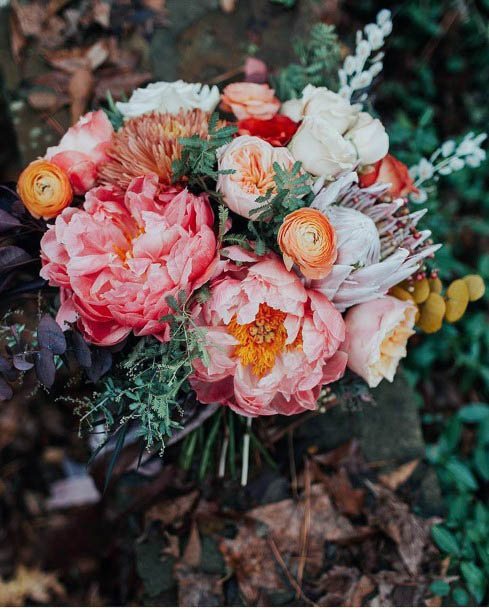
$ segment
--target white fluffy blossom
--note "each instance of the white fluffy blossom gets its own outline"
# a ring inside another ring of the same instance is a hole
[[[340,83],[339,94],[349,101],[354,93],[362,91],[369,87],[373,80],[382,70],[383,53],[380,51],[385,43],[385,39],[392,31],[392,23],[390,10],[384,9],[377,14],[376,22],[366,25],[363,31],[357,31],[355,54],[346,57],[342,67],[338,72]]]
[[[182,110],[200,109],[210,113],[216,108],[220,98],[219,89],[215,86],[211,87],[197,83],[189,83],[180,80],[173,82],[159,82],[151,83],[144,88],[139,88],[134,91],[128,102],[117,102],[116,106],[125,118],[132,118],[153,111],[164,112],[175,114]]]

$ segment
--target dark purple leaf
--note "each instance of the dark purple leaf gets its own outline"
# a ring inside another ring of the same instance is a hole
[[[63,354],[67,349],[66,340],[64,334],[57,322],[49,315],[45,314],[41,319],[37,331],[38,340],[41,347],[51,350],[54,354],[59,355]]]
[[[4,379],[0,377],[0,401],[3,401],[11,399],[13,395],[13,391],[11,387]]]
[[[79,332],[73,331],[72,336],[73,351],[76,359],[81,366],[89,369],[92,365],[92,359],[91,352],[89,347],[82,336]]]
[[[17,378],[17,374],[15,370],[7,359],[0,355],[0,372],[7,380],[12,381]]]
[[[8,298],[18,294],[23,294],[27,292],[37,291],[42,288],[47,284],[47,281],[39,277],[32,280],[24,282],[12,289],[8,290],[7,294]],[[0,291],[2,291],[3,287],[0,287]],[[8,287],[8,285],[5,286]]]
[[[86,370],[87,375],[90,381],[96,382],[112,367],[112,354],[106,349],[97,348],[92,350],[91,355],[92,363],[91,367]]]
[[[38,379],[45,387],[50,387],[54,384],[56,370],[53,353],[49,348],[43,348],[36,354],[35,361],[35,368]]]
[[[0,273],[3,273],[32,261],[31,256],[26,251],[19,247],[11,245],[9,246],[0,247]]]
[[[0,233],[6,232],[15,228],[22,226],[19,220],[7,212],[0,208]]]
[[[26,355],[22,353],[20,354],[15,354],[13,357],[13,364],[16,369],[20,371],[27,371],[33,368],[34,364],[26,359]]]

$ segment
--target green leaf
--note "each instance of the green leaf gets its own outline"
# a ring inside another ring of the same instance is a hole
[[[451,457],[445,465],[447,471],[452,477],[458,486],[469,490],[476,490],[478,487],[478,483],[469,467],[456,457]]]
[[[432,582],[430,586],[430,591],[437,596],[441,596],[442,597],[448,595],[450,591],[450,587],[448,583],[442,580],[439,580]]]
[[[458,411],[457,415],[460,420],[465,423],[479,423],[483,420],[489,417],[489,405],[482,403],[473,403],[463,407]]]
[[[479,569],[475,563],[471,562],[463,562],[460,567],[468,588],[471,593],[474,597],[478,604],[480,604],[484,597],[486,589],[486,579],[483,572]]]
[[[455,602],[458,606],[468,606],[469,604],[469,596],[465,588],[460,587],[456,587],[452,592],[452,595]]]
[[[489,480],[489,448],[485,446],[477,446],[474,451],[473,459],[475,468],[480,476],[487,481]]]
[[[446,553],[450,555],[458,556],[460,552],[460,548],[458,543],[454,535],[447,529],[441,525],[434,525],[431,530],[432,537],[434,541],[439,548]]]

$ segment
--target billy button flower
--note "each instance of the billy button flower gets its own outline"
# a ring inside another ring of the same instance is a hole
[[[33,217],[48,219],[55,217],[73,201],[73,191],[67,174],[55,164],[42,159],[31,162],[21,174],[18,181],[17,190],[21,200]]]
[[[407,280],[392,288],[389,294],[403,301],[412,301],[418,308],[416,319],[416,325],[426,333],[434,333],[440,330],[444,322],[454,323],[461,319],[465,313],[469,303],[479,300],[485,294],[485,285],[483,279],[478,275],[469,275],[451,282],[443,295],[443,283],[441,282],[435,271],[430,278],[422,276],[414,280]]]
[[[302,208],[287,215],[284,219],[278,234],[277,241],[283,256],[284,264],[289,271],[295,263],[303,275],[309,279],[322,279],[330,273],[337,256],[337,242],[335,230],[326,216],[317,209],[307,208]]]

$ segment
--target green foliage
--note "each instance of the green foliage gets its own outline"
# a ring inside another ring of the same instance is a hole
[[[82,422],[93,426],[96,421],[102,420],[108,430],[119,429],[128,422],[133,421],[137,423],[138,432],[147,448],[155,447],[163,450],[166,439],[178,425],[177,416],[180,411],[179,398],[191,372],[193,359],[200,358],[205,362],[208,357],[205,348],[205,335],[201,329],[197,328],[187,310],[185,294],[181,293],[178,300],[170,296],[167,301],[174,313],[162,319],[170,324],[171,336],[169,342],[161,343],[150,337],[142,338],[127,357],[123,360],[116,372],[104,380],[104,388],[83,406]]]
[[[282,168],[278,163],[274,163],[273,167],[275,174],[274,178],[275,188],[270,190],[264,195],[256,199],[257,207],[250,212],[254,220],[248,223],[248,230],[255,240],[255,250],[258,255],[262,255],[268,250],[277,250],[277,235],[286,215],[307,205],[308,196],[312,195],[311,185],[311,176],[302,170],[300,162],[296,162],[290,170]]]
[[[271,2],[275,4],[279,4],[286,8],[293,8],[296,4],[296,0],[271,0]]]
[[[456,575],[460,578],[458,582],[434,582],[431,588],[433,593],[448,597],[457,605],[473,603],[480,605],[487,604],[488,597],[489,565],[489,507],[480,497],[483,485],[489,483],[489,405],[484,403],[472,403],[463,407],[446,424],[436,444],[427,447],[427,458],[436,468],[444,493],[447,498],[448,513],[445,522],[432,528],[432,537],[441,552],[450,557],[450,565],[448,575]],[[468,455],[463,455],[461,446],[463,433],[469,431],[466,426],[470,426],[470,430],[475,436],[474,446]]]
[[[115,131],[118,131],[122,126],[124,122],[124,118],[122,114],[118,109],[115,104],[113,97],[110,91],[107,91],[106,97],[107,99],[107,108],[103,108],[108,117]]]
[[[208,136],[205,140],[197,135],[178,139],[182,146],[182,151],[181,158],[174,161],[172,167],[174,183],[186,178],[190,186],[198,186],[207,191],[206,180],[208,179],[217,180],[219,173],[225,173],[217,170],[216,152],[220,147],[230,143],[237,128],[231,125],[225,126],[220,126],[218,113],[214,113],[209,120]],[[224,172],[232,174],[232,170]]]
[[[286,100],[299,97],[305,86],[309,84],[317,86],[327,86],[334,89],[337,81],[337,75],[340,58],[340,48],[337,35],[334,26],[322,23],[318,23],[312,27],[309,34],[306,38],[294,41],[294,49],[298,62],[292,63],[279,71],[276,75],[271,77],[271,81],[278,97],[282,100]]]

